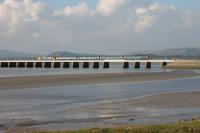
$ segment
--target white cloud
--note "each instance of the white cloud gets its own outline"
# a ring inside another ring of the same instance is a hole
[[[193,19],[193,12],[189,10],[187,10],[187,12],[186,10],[182,16],[182,18],[186,26],[189,27],[192,25]]]
[[[33,35],[33,39],[34,37],[35,39],[40,37],[40,34],[38,33],[33,33],[32,37]]]
[[[114,11],[122,5],[125,1],[126,0],[100,0],[99,6],[98,4],[96,11],[97,9],[97,12],[103,15],[108,16],[112,14],[113,12],[114,14]]]
[[[63,9],[54,11],[54,8],[49,9],[46,5],[44,9],[44,3],[34,1],[43,1],[41,0],[0,0],[0,49],[9,49],[23,51],[34,51],[43,53],[49,51],[63,50],[64,49],[70,51],[101,53],[116,54],[130,52],[134,50],[147,49],[150,43],[152,48],[163,48],[177,46],[199,46],[199,37],[200,31],[199,29],[200,25],[199,13],[190,11],[176,10],[176,6],[163,5],[156,3],[152,3],[148,0],[99,0],[99,4],[91,11],[86,3],[80,3],[75,6],[66,5]],[[13,34],[5,34],[10,31]]]
[[[136,32],[140,32],[149,27],[152,25],[156,18],[155,16],[147,16],[149,15],[141,17],[138,18],[138,23],[137,21],[134,25],[134,31]]]
[[[56,11],[54,13],[54,15],[63,15],[67,16],[74,15],[83,15],[88,13],[89,12],[88,7],[85,3],[80,3],[76,6],[72,7],[68,6],[64,8],[66,9],[58,11]]]
[[[1,3],[0,4],[0,23],[5,25],[0,25],[1,26],[8,27],[5,29],[9,32],[14,32],[18,25],[19,25],[26,22],[33,22],[38,20],[39,18],[39,14],[42,9],[43,9],[44,5],[43,3],[39,2],[33,3],[32,0],[6,0]]]
[[[163,6],[157,3],[152,3],[154,4],[149,5],[149,7],[145,8],[140,8],[136,9],[136,12],[137,20],[134,24],[134,28],[135,32],[141,32],[146,29],[152,26],[154,23],[161,15],[163,13],[174,11],[175,11],[176,7],[172,5],[170,6]]]

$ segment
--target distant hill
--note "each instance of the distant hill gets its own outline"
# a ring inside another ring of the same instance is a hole
[[[127,55],[148,56],[151,58],[200,58],[200,48],[172,48],[170,49],[161,50],[155,51],[147,51],[149,50],[143,51],[135,52],[127,54]],[[32,54],[23,52],[19,52],[6,50],[0,50],[0,58],[30,58],[37,57],[42,56],[37,54]],[[83,56],[109,56],[107,55],[100,54],[102,55],[97,54],[81,53],[76,53],[64,51],[56,51],[58,52],[54,52],[47,55],[45,56],[49,56],[66,57]],[[111,56],[117,56],[115,55],[109,55]],[[120,56],[122,55],[117,55]]]
[[[58,51],[56,52],[51,53],[47,56],[51,56],[64,57],[68,57],[81,56],[103,56],[101,55],[94,54],[80,53],[66,52],[68,51],[64,52],[66,51]]]
[[[169,49],[163,50],[157,53],[157,55],[172,56],[176,55],[181,56],[200,56],[200,48],[171,48],[173,49]]]
[[[127,54],[128,55],[145,56],[149,56],[151,58],[197,58],[195,57],[200,58],[200,48],[173,48],[169,49],[154,51],[143,51],[135,52]],[[50,53],[48,56],[66,57],[83,56],[113,56],[111,55],[102,55],[83,53],[76,53],[64,51],[58,51],[56,52]],[[122,55],[117,55],[119,56],[121,56]],[[117,56],[116,55],[112,55],[115,56]]]
[[[36,54],[32,54],[23,52],[19,52],[6,50],[0,50],[0,58],[31,58],[40,56]]]
[[[156,51],[142,51],[133,53],[130,55],[146,55],[152,58],[166,57],[177,58],[193,58],[198,57],[199,59],[200,55],[200,48],[170,48],[172,49],[168,49]]]

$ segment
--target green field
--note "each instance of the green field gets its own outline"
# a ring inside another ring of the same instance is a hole
[[[171,124],[157,125],[137,126],[131,126],[115,128],[99,128],[87,129],[83,129],[76,131],[65,131],[47,132],[48,131],[34,132],[35,133],[200,133],[200,120],[196,120],[192,121],[189,121],[179,122],[175,124]]]

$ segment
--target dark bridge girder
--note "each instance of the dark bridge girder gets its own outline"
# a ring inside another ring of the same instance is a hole
[[[0,67],[5,68],[41,68],[69,68],[71,67],[76,68],[80,68],[80,64],[82,68],[88,68],[92,67],[95,69],[100,68],[101,66],[101,61],[104,69],[105,68],[110,68],[110,62],[102,62],[103,61],[94,60],[94,62],[92,61],[94,63],[90,63],[90,61],[87,61],[83,62],[78,60],[74,60],[74,62],[68,61],[70,62],[63,62],[58,60],[52,61],[50,60],[46,62],[41,60],[41,61],[39,60],[31,62],[28,62],[32,60],[23,61],[25,60],[21,60],[15,61],[16,60],[11,60],[9,61],[5,60],[1,62],[0,63]],[[145,68],[149,69],[152,68],[152,63],[160,63],[161,67],[165,68],[167,66],[168,62],[168,60],[162,60],[156,61],[152,60],[148,60],[144,62],[145,61],[136,60],[136,61],[134,64],[134,68],[140,68],[142,63],[142,68],[144,63],[145,64]],[[130,64],[131,64],[131,66],[133,61],[126,60],[128,61],[122,62],[123,68],[130,68]],[[120,62],[115,62],[118,63]],[[58,61],[60,62],[57,62]]]
[[[108,62],[104,62],[104,66],[102,67],[106,68],[110,68],[110,63]]]
[[[3,68],[7,68],[9,65],[9,63],[7,62],[1,62],[1,67]]]
[[[70,68],[70,63],[68,62],[64,62],[63,64],[63,68]]]
[[[61,63],[59,62],[54,62],[54,68],[60,68],[61,67]]]
[[[99,66],[99,62],[94,62],[93,64],[93,68],[97,69],[101,66]]]
[[[10,68],[16,68],[17,66],[17,62],[10,62],[9,65]]]
[[[18,68],[25,68],[25,62],[18,62]]]
[[[146,62],[146,68],[149,69],[151,68],[151,64],[153,63],[150,62]]]
[[[51,62],[45,62],[44,64],[44,68],[51,68],[52,64]]]
[[[161,66],[162,64],[162,67],[166,67],[167,66],[167,62],[162,62]]]
[[[41,62],[36,62],[35,67],[36,68],[42,68],[43,67],[43,63]]]
[[[83,62],[83,68],[89,68],[89,62]]]
[[[129,62],[124,62],[123,67],[123,68],[127,68],[125,69],[129,68]]]
[[[135,62],[135,68],[138,68],[136,69],[140,68],[140,62]]]
[[[79,68],[79,62],[73,62],[73,68]]]
[[[26,67],[29,68],[34,68],[34,62],[27,62]]]

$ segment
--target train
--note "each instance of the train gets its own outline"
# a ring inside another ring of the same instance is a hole
[[[83,56],[67,57],[60,57],[52,56],[50,57],[38,57],[37,60],[147,60],[150,58],[147,56]]]

